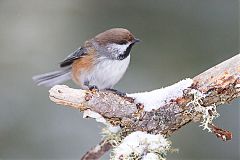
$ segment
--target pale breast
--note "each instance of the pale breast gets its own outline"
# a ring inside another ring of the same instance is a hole
[[[83,84],[87,82],[88,84],[92,86],[93,85],[97,86],[100,89],[112,88],[122,77],[126,71],[128,67],[130,60],[130,54],[129,56],[122,60],[115,60],[109,59],[107,58],[103,59],[93,66],[93,67],[89,72],[81,73],[81,79],[84,81]],[[82,87],[84,88],[88,87],[86,86]]]

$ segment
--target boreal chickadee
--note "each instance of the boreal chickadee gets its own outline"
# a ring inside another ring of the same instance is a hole
[[[131,32],[126,29],[120,28],[114,28],[103,32],[99,34],[93,38],[85,42],[84,46],[79,48],[68,56],[60,64],[61,70],[57,71],[34,76],[33,79],[38,85],[51,86],[58,84],[71,79],[78,85],[83,89],[88,89],[94,87],[100,89],[112,89],[115,84],[121,79],[127,69],[129,65],[130,59],[130,52],[132,47],[135,43],[139,42],[139,39],[136,39]]]

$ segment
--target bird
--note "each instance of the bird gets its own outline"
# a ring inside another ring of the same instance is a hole
[[[130,61],[130,52],[134,44],[140,42],[129,30],[122,28],[112,28],[96,35],[95,37],[85,41],[84,45],[73,52],[66,57],[60,64],[60,70],[39,75],[33,76],[33,80],[37,85],[41,85],[49,87],[59,84],[71,79],[82,89],[96,89],[101,90],[106,89],[114,91],[118,93],[117,90],[113,89],[114,85],[118,83],[125,73],[129,65]]]

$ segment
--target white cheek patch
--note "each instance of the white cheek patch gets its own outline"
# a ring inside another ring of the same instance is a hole
[[[108,44],[107,47],[108,52],[109,52],[115,55],[116,56],[117,56],[124,53],[128,47],[131,43],[129,41],[129,43],[121,45],[113,43],[114,44]]]

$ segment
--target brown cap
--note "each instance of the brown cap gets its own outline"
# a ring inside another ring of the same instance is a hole
[[[111,45],[111,43],[122,44],[126,44],[130,42],[133,42],[135,39],[132,33],[126,29],[122,28],[112,28],[114,29],[110,29],[97,35],[97,36],[93,39],[101,45],[105,45],[110,43]]]

